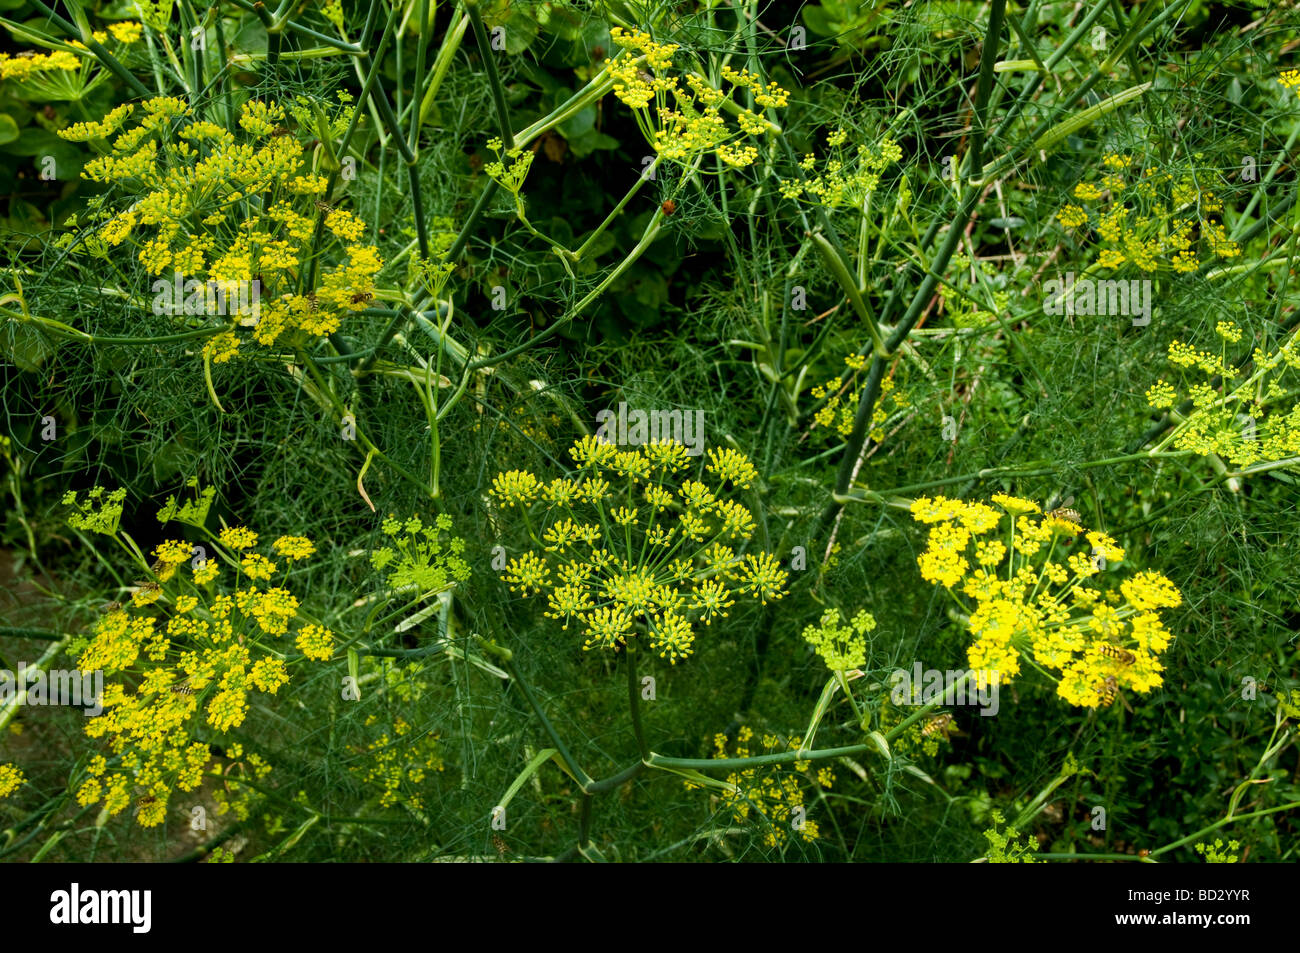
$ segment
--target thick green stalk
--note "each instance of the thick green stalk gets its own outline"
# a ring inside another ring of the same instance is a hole
[[[459,48],[469,24],[469,16],[461,16],[456,20],[456,24],[444,37],[438,54],[435,59],[431,76],[422,98],[412,101],[411,108],[416,108],[418,103],[417,128],[422,127],[428,120],[428,116],[437,100],[437,95],[443,80]]]
[[[325,43],[338,50],[353,55],[359,55],[366,52],[361,46],[347,42],[307,27],[295,21],[286,19],[277,24],[268,12],[263,18],[265,10],[262,2],[254,3],[249,0],[230,0],[237,6],[258,16],[265,24],[267,19],[272,19],[270,26],[278,28],[279,33],[287,30],[301,36]]]
[[[417,43],[417,51],[411,107],[414,114],[409,121],[408,144],[410,151],[418,155],[419,130],[421,125],[418,112],[415,108],[422,98],[424,84],[428,81],[425,68],[426,49],[429,40],[428,33],[432,25],[429,15],[428,0],[419,0],[419,25]]]
[[[519,686],[526,700],[538,718],[551,741],[573,776],[584,789],[594,781],[578,764],[544,712],[527,681],[522,677],[512,655],[507,657],[499,653],[494,653],[500,658],[513,679]]]
[[[1300,801],[1294,801],[1283,805],[1247,813],[1227,816],[1212,824],[1206,826],[1178,840],[1151,851],[1149,856],[1154,857],[1195,841],[1208,834],[1229,824],[1292,809],[1300,808]]]
[[[893,354],[918,321],[948,263],[959,244],[966,225],[974,211],[983,190],[979,185],[967,184],[962,202],[945,238],[907,311],[887,340],[884,354]],[[1000,43],[1006,0],[993,0],[985,36],[972,125],[974,129],[969,166],[973,178],[982,174],[982,157],[987,121],[988,96],[992,86],[993,68]],[[852,432],[847,442],[837,475],[834,494],[842,496],[849,488],[865,447],[887,360],[878,352],[873,361],[861,394]],[[832,500],[824,512],[819,525],[818,536],[824,535],[830,528],[841,505]]]
[[[467,12],[483,64],[488,75],[489,87],[494,102],[498,123],[499,133],[506,151],[515,149],[515,141],[510,124],[504,89],[497,67],[494,53],[482,17],[479,0],[464,0],[464,5]]]
[[[28,692],[27,687],[21,685],[15,692],[0,708],[0,732],[4,731],[26,701]],[[45,671],[53,661],[66,647],[72,638],[72,634],[66,634],[49,645],[35,664],[28,667],[27,672],[38,670]]]

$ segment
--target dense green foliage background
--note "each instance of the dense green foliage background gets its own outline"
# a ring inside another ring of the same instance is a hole
[[[525,352],[469,373],[465,395],[440,423],[440,498],[396,471],[429,477],[429,431],[411,383],[321,360],[322,377],[384,454],[357,479],[367,455],[267,352],[211,367],[212,402],[196,342],[85,343],[19,319],[25,308],[99,338],[165,336],[173,326],[101,286],[142,294],[151,278],[124,255],[112,275],[53,242],[101,189],[75,176],[92,151],[51,131],[135,97],[113,74],[77,98],[43,100],[0,80],[5,289],[0,332],[7,558],[0,655],[9,668],[43,649],[20,629],[79,633],[129,585],[62,523],[65,490],[125,486],[123,529],[142,542],[161,538],[153,513],[192,476],[219,489],[211,520],[310,537],[321,551],[294,591],[339,608],[375,590],[364,550],[376,545],[382,514],[451,514],[475,574],[455,591],[448,652],[415,659],[361,657],[362,700],[339,699],[345,658],[305,671],[227,738],[261,750],[275,767],[248,820],[191,831],[181,802],[159,829],[79,808],[68,780],[92,750],[80,712],[26,708],[0,740],[0,759],[21,765],[29,783],[0,804],[0,857],[57,860],[195,859],[219,843],[241,860],[359,861],[565,857],[586,824],[575,782],[548,762],[512,797],[506,829],[493,830],[489,812],[548,739],[518,685],[464,660],[477,635],[508,647],[560,736],[593,776],[607,777],[637,758],[619,655],[592,652],[497,578],[492,548],[520,545],[519,529],[486,496],[498,471],[528,469],[549,480],[568,468],[567,448],[610,406],[703,410],[708,443],[747,452],[761,471],[755,545],[789,559],[797,546],[808,556],[779,603],[742,602],[678,665],[643,657],[658,697],[642,706],[654,750],[673,757],[709,758],[715,733],[802,734],[827,674],[799,633],[829,606],[876,616],[866,681],[883,683],[895,666],[964,667],[966,635],[916,569],[924,539],[904,500],[931,491],[980,500],[999,490],[1074,509],[1125,545],[1129,565],[1165,572],[1182,590],[1163,688],[1096,711],[1071,708],[1032,673],[1005,690],[998,718],[954,709],[956,732],[932,754],[913,749],[834,762],[836,781],[808,804],[822,836],[767,846],[761,822],[738,823],[709,790],[689,790],[679,775],[649,771],[591,801],[590,842],[610,860],[967,861],[985,853],[991,810],[1015,819],[1072,757],[1079,767],[1021,827],[1042,852],[1119,855],[1168,846],[1221,820],[1238,785],[1253,779],[1235,813],[1265,812],[1300,800],[1300,768],[1293,743],[1261,762],[1274,730],[1278,695],[1298,686],[1297,485],[1286,467],[1246,476],[1235,491],[1205,456],[1092,464],[1148,448],[1171,424],[1145,400],[1173,339],[1218,351],[1215,322],[1229,318],[1245,330],[1231,362],[1278,344],[1294,325],[1295,144],[1300,135],[1300,97],[1275,81],[1300,48],[1300,23],[1292,4],[1189,2],[1009,4],[996,60],[1031,65],[994,71],[986,163],[1015,158],[989,180],[904,349],[887,363],[897,402],[853,481],[865,499],[833,498],[847,436],[812,424],[818,384],[849,374],[844,356],[871,352],[864,324],[807,236],[829,231],[846,250],[871,313],[895,327],[958,214],[962,183],[944,179],[945,157],[967,159],[990,3],[484,3],[487,28],[505,26],[506,49],[492,52],[516,133],[570,99],[614,52],[609,26],[643,27],[711,75],[724,60],[758,70],[792,93],[770,156],[783,181],[838,128],[853,146],[893,134],[904,158],[886,170],[868,209],[814,209],[786,200],[763,168],[660,166],[571,276],[557,255],[519,222],[512,198],[498,191],[475,219],[500,125],[484,54],[467,30],[419,131],[417,174],[425,216],[473,226],[443,296],[455,305],[449,336],[483,360],[564,326]],[[1214,191],[1242,255],[1188,272],[1116,273],[1155,281],[1154,318],[1044,314],[1043,280],[1093,264],[1098,236],[1064,228],[1055,216],[1110,152]],[[654,155],[626,105],[609,94],[545,132],[521,193],[534,228],[572,249],[603,222]],[[271,67],[266,28],[244,3],[220,2],[201,102],[361,93],[365,71],[347,55],[293,56],[320,44],[287,31]],[[416,213],[403,159],[373,108],[364,108],[353,145],[360,169],[331,199],[361,216],[387,264],[378,285],[409,295]],[[445,769],[403,784],[404,803],[383,808],[365,775],[371,743],[398,718],[437,738]],[[438,2],[423,32],[416,2],[401,4],[378,78],[400,111],[422,88],[414,66],[423,40],[429,65],[465,10]],[[1242,860],[1295,860],[1297,816],[1292,808],[1242,819],[1171,850],[1162,859],[1195,861],[1194,840],[1236,839]],[[396,362],[438,347],[409,317],[392,339],[386,313],[351,316],[315,358],[369,348]],[[38,3],[1,0],[12,53],[32,46],[17,25],[60,34]],[[1148,82],[1147,91],[1030,152],[1027,144],[1120,91]],[[635,249],[656,214],[660,234],[582,313],[569,311]],[[129,4],[76,2],[63,9],[97,24],[138,17]],[[849,714],[836,708],[818,733],[819,747],[861,741]],[[390,637],[388,648],[413,651],[437,638],[436,619]],[[1069,50],[1017,114],[1009,109],[1055,50]],[[295,21],[338,36],[316,3],[288,4]],[[1065,41],[1095,10],[1106,41]],[[344,4],[343,33],[356,41],[369,8]],[[172,13],[178,37],[196,17],[217,17],[183,2]],[[143,52],[127,66],[153,90],[156,70]],[[60,177],[41,180],[38,157],[57,155]],[[1242,698],[1247,676],[1268,689]]]

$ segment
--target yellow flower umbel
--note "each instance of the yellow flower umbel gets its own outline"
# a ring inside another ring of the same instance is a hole
[[[633,109],[638,124],[649,143],[663,159],[687,164],[703,153],[713,153],[728,166],[743,168],[757,162],[758,148],[744,140],[781,131],[761,115],[733,101],[735,91],[751,90],[756,105],[765,109],[785,107],[789,94],[773,82],[764,84],[758,75],[724,66],[721,72],[722,84],[732,87],[724,92],[697,73],[687,73],[681,78],[670,74],[678,45],[657,43],[647,32],[628,32],[617,26],[610,28],[611,40],[625,51],[603,65],[614,79],[613,89],[616,97]],[[736,128],[729,124],[724,112],[736,122]]]
[[[968,649],[969,665],[984,679],[1007,683],[1021,672],[1021,660],[1046,673],[1056,672],[1057,693],[1072,704],[1090,708],[1112,704],[1120,688],[1145,693],[1162,684],[1160,656],[1172,639],[1159,617],[1160,609],[1179,606],[1182,598],[1172,582],[1158,572],[1138,572],[1107,591],[1094,587],[1108,569],[1124,559],[1124,552],[1107,534],[1087,530],[1075,521],[1077,513],[1059,510],[1043,515],[1035,502],[997,493],[991,505],[936,497],[915,499],[910,509],[915,520],[930,525],[928,546],[918,559],[923,579],[947,589],[964,615],[973,640]]]
[[[488,141],[488,147],[498,154],[498,158],[484,165],[484,171],[510,193],[517,196],[531,166],[534,155],[533,151],[516,147],[509,150],[502,157],[503,142],[498,136]],[[507,168],[506,159],[511,164]]]
[[[1199,842],[1194,845],[1193,849],[1205,859],[1206,863],[1238,863],[1240,858],[1238,852],[1241,847],[1240,841],[1232,840],[1228,841],[1226,845],[1221,838],[1216,838],[1212,844],[1205,842]]]
[[[67,140],[100,142],[102,154],[87,164],[82,174],[127,199],[116,213],[92,199],[91,226],[83,235],[85,248],[93,255],[110,258],[128,250],[155,279],[150,294],[155,312],[174,316],[190,325],[224,328],[204,345],[205,357],[219,364],[230,360],[250,341],[263,346],[302,343],[336,332],[345,316],[367,308],[382,261],[375,246],[363,243],[364,223],[349,211],[332,208],[326,200],[326,177],[312,170],[298,134],[288,127],[316,130],[319,112],[311,103],[296,100],[288,105],[252,99],[241,106],[237,132],[195,117],[185,100],[165,96],[118,108],[98,123],[79,123],[58,133]],[[347,117],[341,105],[327,132],[340,136]]]
[[[1170,271],[1177,273],[1195,272],[1203,259],[1232,259],[1242,254],[1239,246],[1228,238],[1223,224],[1212,217],[1224,213],[1223,201],[1201,185],[1194,173],[1162,172],[1152,168],[1132,172],[1133,156],[1108,152],[1101,161],[1104,170],[1096,181],[1081,181],[1071,190],[1074,200],[1095,206],[1090,210],[1080,204],[1066,203],[1055,216],[1066,229],[1078,229],[1091,224],[1101,241],[1095,267],[1109,272],[1131,263],[1141,272]]]
[[[22,785],[27,782],[22,770],[15,765],[10,763],[0,764],[0,798],[8,797]]]
[[[51,42],[52,49],[48,52],[25,50],[16,54],[0,53],[0,88],[16,99],[32,101],[81,102],[108,79],[108,72],[101,68],[86,46],[77,40],[66,44]],[[138,42],[143,31],[138,22],[125,21],[111,24],[106,31],[93,31],[93,38],[119,56],[124,54],[126,46]]]
[[[396,591],[414,589],[427,596],[448,589],[470,577],[471,573],[468,563],[463,558],[464,540],[450,534],[453,524],[451,517],[446,513],[437,515],[433,523],[427,525],[416,515],[402,521],[391,515],[382,522],[381,529],[390,541],[370,553],[370,562],[375,569],[385,574],[389,586]]]
[[[1250,376],[1245,379],[1227,360],[1227,347],[1242,340],[1243,330],[1231,321],[1218,321],[1215,331],[1221,340],[1218,354],[1175,340],[1169,344],[1168,361],[1188,374],[1203,375],[1203,379],[1189,385],[1184,395],[1192,401],[1192,408],[1174,417],[1179,423],[1162,444],[1208,456],[1213,455],[1235,466],[1242,467],[1300,457],[1300,403],[1294,400],[1300,368],[1300,337],[1296,330],[1274,350],[1255,349]],[[1147,392],[1149,404],[1158,408],[1175,407],[1181,400],[1174,386],[1160,379]]]
[[[525,470],[499,474],[490,494],[511,523],[519,512],[535,547],[510,559],[501,575],[512,590],[525,594],[546,594],[549,618],[562,620],[565,629],[576,620],[587,637],[583,647],[618,650],[630,638],[644,636],[652,649],[673,663],[692,654],[697,625],[725,617],[740,596],[753,596],[763,603],[784,597],[788,574],[769,553],[740,553],[756,528],[750,510],[728,497],[752,485],[758,476],[748,458],[732,449],[710,450],[700,466],[681,443],[665,439],[625,451],[588,435],[569,450],[578,468],[574,475],[544,482]]]
[[[813,416],[812,429],[826,435],[829,429],[846,439],[852,432],[862,390],[861,377],[867,366],[868,359],[853,352],[843,359],[848,371],[846,376],[838,376],[810,389],[811,397],[825,401]],[[874,408],[869,435],[872,442],[881,443],[886,439],[886,427],[891,421],[898,422],[910,411],[911,405],[905,393],[897,389],[892,375],[881,380],[879,397]]]
[[[783,846],[793,835],[808,843],[818,840],[820,835],[817,823],[809,818],[803,786],[805,781],[815,788],[826,789],[832,788],[835,778],[833,770],[825,764],[816,768],[808,761],[796,761],[793,765],[756,767],[730,773],[725,780],[732,788],[721,793],[721,801],[735,824],[754,821],[763,827],[763,844],[773,848]],[[729,753],[727,735],[719,734],[713,738],[715,758],[742,758],[781,751],[800,749],[801,739],[794,737],[785,742],[771,734],[762,735],[760,752],[750,749],[755,736],[751,728],[742,726],[737,733],[735,749]],[[689,790],[699,786],[688,781],[684,784]]]
[[[73,641],[69,650],[81,672],[104,672],[103,714],[85,724],[88,737],[106,740],[111,758],[97,757],[76,793],[82,805],[102,802],[109,814],[118,814],[130,804],[129,787],[145,790],[134,815],[141,826],[155,826],[165,819],[168,800],[175,791],[194,791],[202,782],[212,758],[209,742],[246,722],[252,692],[274,695],[290,680],[290,668],[307,660],[293,653],[293,628],[298,627],[297,646],[308,659],[329,659],[333,635],[302,612],[298,598],[285,588],[287,563],[315,551],[305,537],[280,537],[272,547],[281,560],[256,552],[257,533],[236,526],[206,540],[199,557],[189,542],[177,539],[162,540],[154,549],[153,579],[141,584],[129,604],[111,603],[86,634]],[[213,567],[222,564],[234,578],[231,587],[223,592]],[[258,776],[270,767],[250,756],[250,772]],[[177,516],[174,498],[160,514],[163,522]],[[198,499],[207,503],[211,496],[199,490]]]
[[[445,769],[438,735],[425,732],[413,733],[412,725],[398,717],[393,723],[391,737],[387,730],[363,749],[353,748],[361,757],[360,762],[350,767],[367,784],[380,788],[379,805],[385,808],[400,805],[417,812],[425,808],[424,800],[418,792],[419,787],[432,775]],[[369,715],[365,722],[366,727],[375,726],[379,720],[375,715]]]
[[[831,609],[822,615],[817,625],[808,625],[803,632],[803,639],[812,646],[831,672],[838,672],[859,669],[865,666],[867,657],[866,634],[876,628],[875,618],[864,610],[858,612],[851,621],[842,624],[839,610]]]
[[[825,161],[821,172],[805,180],[791,178],[780,182],[780,192],[786,199],[799,200],[829,208],[845,207],[860,208],[868,195],[876,191],[883,170],[888,166],[901,160],[903,151],[891,137],[884,137],[874,144],[858,143],[851,158],[842,150],[848,135],[841,128],[828,133],[828,146],[832,153]],[[799,165],[805,172],[815,172],[817,159],[809,153]]]
[[[1020,833],[1014,826],[1008,826],[999,832],[997,828],[1005,823],[1005,819],[1000,811],[991,810],[989,817],[994,826],[983,832],[991,845],[986,855],[989,863],[1037,863],[1031,852],[1036,843],[1031,836],[1025,844],[1019,841]]]
[[[79,500],[76,491],[68,491],[61,500],[61,504],[75,507],[77,511],[66,515],[67,522],[74,528],[111,536],[116,534],[120,521],[126,492],[123,487],[108,492],[102,487],[96,486],[87,492],[85,501]]]

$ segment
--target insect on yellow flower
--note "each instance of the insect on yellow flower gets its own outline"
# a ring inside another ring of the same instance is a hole
[[[1162,684],[1160,654],[1172,639],[1160,618],[1160,610],[1178,606],[1182,599],[1173,583],[1157,571],[1137,572],[1107,594],[1082,584],[1087,580],[1101,579],[1126,558],[1124,551],[1108,534],[1084,530],[1079,513],[1058,509],[1044,515],[1036,502],[998,493],[992,500],[1005,514],[984,504],[937,497],[916,499],[910,507],[915,520],[930,525],[927,546],[917,561],[923,578],[948,590],[964,617],[971,637],[967,658],[973,669],[997,673],[1000,682],[1009,682],[1021,672],[1021,657],[1027,657],[1038,669],[1056,673],[1057,693],[1073,705],[1088,707],[1110,704],[1124,687],[1142,694]],[[1086,540],[1087,550],[1068,551]]]

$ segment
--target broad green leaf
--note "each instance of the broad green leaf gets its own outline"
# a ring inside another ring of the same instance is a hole
[[[567,139],[570,151],[576,158],[582,158],[598,150],[613,150],[619,148],[620,144],[619,140],[593,129],[590,129],[583,133]]]
[[[836,25],[831,19],[824,7],[818,6],[805,6],[802,11],[802,17],[809,30],[821,36],[834,36],[839,32]]]

